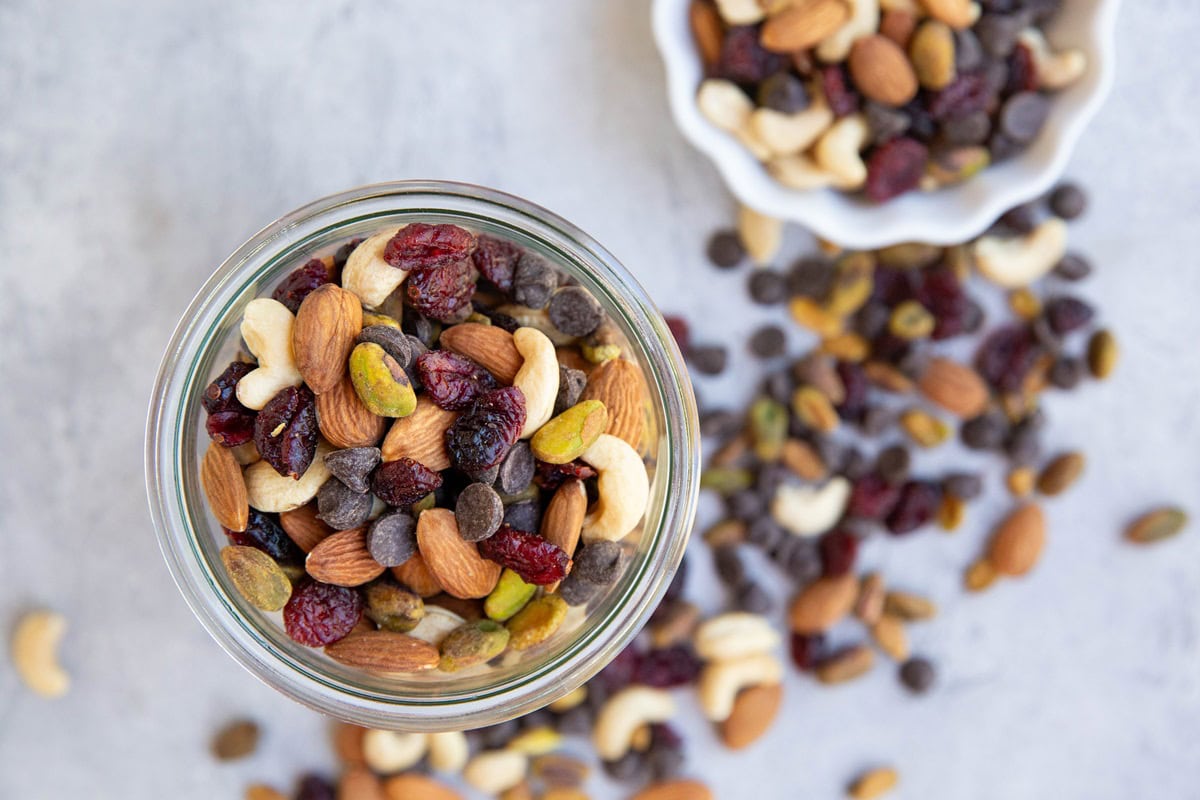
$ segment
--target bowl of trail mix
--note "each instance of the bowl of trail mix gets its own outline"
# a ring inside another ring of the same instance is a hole
[[[473,186],[425,181],[369,186],[318,201],[274,222],[235,252],[198,293],[168,347],[154,391],[148,425],[147,475],[152,515],[169,568],[196,615],[225,649],[259,678],[301,702],[339,718],[376,727],[419,730],[461,729],[494,723],[545,705],[580,685],[623,648],[658,604],[683,554],[698,495],[697,417],[686,370],[668,328],[641,288],[607,251],[569,223],[521,199]]]

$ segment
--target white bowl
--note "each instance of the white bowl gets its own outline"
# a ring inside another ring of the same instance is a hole
[[[701,116],[694,99],[704,73],[688,23],[689,0],[653,0],[653,31],[666,68],[670,108],[685,138],[712,159],[732,192],[742,203],[772,217],[798,222],[819,236],[846,247],[864,249],[911,241],[943,245],[968,241],[987,229],[1002,213],[1047,191],[1062,175],[1074,145],[1106,97],[1113,80],[1115,25],[1119,0],[1065,0],[1064,7],[1046,35],[1056,49],[1075,47],[1086,53],[1089,68],[1080,81],[1055,95],[1044,130],[1030,147],[1017,156],[987,169],[964,183],[932,192],[915,191],[880,205],[832,189],[800,191],[779,185],[741,144]]]

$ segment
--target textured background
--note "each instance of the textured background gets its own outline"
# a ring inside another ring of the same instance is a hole
[[[277,215],[317,196],[369,181],[410,177],[450,178],[490,184],[552,207],[605,242],[665,305],[705,323],[701,338],[733,343],[774,314],[743,306],[742,275],[713,273],[701,260],[706,233],[732,219],[732,205],[712,170],[672,129],[644,0],[478,3],[419,2],[123,2],[0,0],[0,444],[0,623],[7,627],[30,605],[50,604],[72,620],[64,655],[76,682],[69,699],[47,704],[22,691],[7,663],[0,664],[0,798],[233,798],[251,778],[287,785],[298,768],[330,765],[321,720],[250,679],[194,623],[161,562],[145,508],[141,463],[143,415],[162,346],[194,290],[235,245]],[[914,631],[916,649],[937,659],[944,671],[939,692],[919,702],[904,696],[887,668],[845,689],[823,690],[789,676],[785,717],[756,749],[737,757],[719,750],[702,724],[689,733],[695,768],[723,797],[835,797],[850,773],[882,760],[902,767],[905,798],[1183,798],[1200,796],[1200,538],[1194,534],[1152,550],[1133,551],[1116,537],[1126,517],[1159,500],[1193,503],[1200,474],[1200,443],[1194,411],[1200,399],[1199,155],[1194,119],[1200,96],[1200,16],[1190,0],[1128,2],[1121,21],[1121,64],[1115,93],[1070,166],[1094,191],[1093,211],[1073,238],[1102,268],[1085,289],[1121,335],[1126,356],[1116,380],[1054,405],[1051,447],[1087,446],[1092,462],[1079,490],[1051,505],[1052,539],[1043,564],[1030,579],[969,600],[958,589],[959,577],[999,504],[977,510],[958,537],[930,535],[865,554],[898,583],[934,594],[945,614]],[[265,723],[265,745],[252,760],[218,767],[205,755],[209,735],[227,717],[249,713]],[[698,388],[709,405],[745,397],[757,367],[737,349],[733,371]],[[695,557],[693,593],[715,608],[705,552]]]

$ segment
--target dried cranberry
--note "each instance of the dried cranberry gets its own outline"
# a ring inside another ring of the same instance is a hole
[[[969,298],[963,290],[961,283],[953,271],[943,267],[936,267],[920,271],[921,277],[915,298],[935,316],[935,326],[930,338],[936,340],[943,340],[969,331],[972,307]]]
[[[484,368],[468,358],[446,350],[424,352],[417,360],[417,369],[422,383],[430,399],[443,410],[462,411],[469,407],[481,393],[498,387],[495,378]]]
[[[315,456],[318,438],[318,426],[314,394],[306,385],[286,387],[269,400],[255,419],[254,442],[263,460],[269,464],[281,475],[298,480],[307,470]]]
[[[331,282],[334,278],[334,272],[322,259],[313,258],[285,277],[272,293],[272,297],[287,307],[293,314],[297,312],[304,299],[314,290],[323,284]]]
[[[513,444],[518,440],[526,418],[525,397],[518,387],[507,387],[487,392],[480,396],[468,411],[459,416],[446,432],[446,444],[454,463],[460,470],[469,474],[480,473],[499,464]]]
[[[868,198],[875,202],[885,202],[916,188],[925,172],[928,150],[923,144],[909,137],[897,137],[877,147],[868,160],[868,174],[865,191]]]
[[[851,532],[844,529],[837,529],[822,536],[819,546],[822,564],[822,575],[827,576],[838,576],[848,573],[853,567],[857,557],[859,539]]]
[[[244,444],[253,438],[255,418],[255,414],[238,412],[219,412],[209,415],[206,421],[206,430],[212,440],[225,447],[234,447]]]
[[[410,458],[405,457],[392,461],[386,462],[377,469],[372,479],[371,486],[373,493],[391,506],[407,506],[417,502],[440,487],[443,481],[441,474]]]
[[[1070,296],[1058,296],[1047,301],[1044,312],[1047,321],[1050,327],[1056,334],[1063,335],[1074,331],[1088,324],[1094,316],[1094,310],[1089,304],[1077,298]]]
[[[1008,58],[1008,80],[1005,89],[1006,95],[1037,91],[1039,87],[1039,80],[1035,62],[1029,47],[1019,42]]]
[[[856,111],[860,104],[860,97],[851,87],[846,71],[840,65],[830,65],[820,69],[820,82],[829,107],[838,118],[848,115]]]
[[[877,472],[872,472],[860,478],[854,483],[847,506],[847,514],[852,517],[870,520],[882,520],[889,514],[899,500],[900,494],[900,487],[891,484]]]
[[[578,460],[562,464],[552,464],[547,462],[537,461],[535,469],[534,482],[542,489],[546,491],[552,491],[558,488],[566,481],[572,479],[586,480],[597,475],[596,471],[584,462]]]
[[[232,543],[237,545],[254,547],[266,553],[282,565],[297,565],[303,563],[306,555],[285,532],[275,514],[270,514],[251,508],[249,512],[248,523],[245,531],[238,532],[226,530],[225,532]]]
[[[826,640],[824,634],[816,634],[808,635],[793,633],[790,642],[790,654],[797,668],[803,671],[811,671],[824,657],[827,651]]]
[[[256,412],[242,405],[236,395],[236,386],[239,380],[257,367],[251,364],[234,361],[205,389],[201,402],[209,416],[206,421],[206,429],[210,437],[222,446],[233,447],[244,444],[253,438]]]
[[[314,581],[306,581],[296,587],[283,610],[283,620],[286,633],[296,642],[311,647],[325,646],[344,638],[355,626],[363,614],[364,602],[358,590]]]
[[[983,378],[1001,392],[1010,392],[1018,390],[1041,353],[1041,348],[1032,332],[1027,326],[1013,325],[996,329],[983,342],[976,355],[975,364]]]
[[[945,88],[935,93],[929,101],[928,109],[933,118],[939,121],[950,119],[959,119],[980,111],[986,111],[993,102],[993,94],[985,75],[978,73],[969,73],[961,75]]]
[[[920,481],[909,481],[902,486],[898,502],[886,519],[887,530],[894,535],[901,535],[914,531],[931,521],[937,513],[942,497],[940,488],[937,484]]]
[[[669,688],[691,684],[698,676],[702,665],[690,646],[683,644],[667,648],[650,650],[639,659],[634,674],[634,682],[640,684],[658,688]]]
[[[336,800],[336,790],[333,784],[326,778],[313,774],[307,774],[301,779],[294,800]]]
[[[844,399],[836,408],[841,418],[852,423],[860,422],[866,412],[869,383],[865,375],[860,367],[850,362],[839,361],[836,367],[836,371],[844,386]]]
[[[410,306],[425,316],[444,322],[461,322],[471,313],[471,300],[476,288],[474,269],[469,258],[439,267],[424,269],[410,275],[406,281],[406,296]]]
[[[690,329],[687,320],[681,317],[675,316],[666,316],[664,319],[681,352],[686,353],[688,352],[690,341]]]
[[[536,534],[517,530],[504,523],[492,536],[478,543],[479,552],[483,556],[517,573],[525,582],[537,585],[546,585],[565,578],[571,559],[563,549]]]
[[[634,681],[642,655],[634,644],[630,644],[605,667],[596,676],[593,680],[608,694],[614,693],[627,686]]]
[[[782,56],[771,52],[762,47],[758,29],[754,26],[742,26],[729,29],[722,46],[717,66],[717,72],[719,76],[739,84],[757,84],[784,67],[785,62]]]
[[[882,268],[876,270],[872,295],[872,300],[881,302],[888,306],[893,307],[901,303],[914,298],[914,291],[912,274],[914,270]]]
[[[430,224],[417,222],[409,224],[396,233],[385,246],[383,258],[389,265],[401,269],[420,272],[460,262],[470,257],[476,246],[475,236],[467,230],[455,225],[445,224]]]
[[[515,266],[522,252],[521,248],[510,241],[486,235],[479,235],[478,245],[472,256],[473,263],[482,276],[502,292],[507,293],[512,289]]]

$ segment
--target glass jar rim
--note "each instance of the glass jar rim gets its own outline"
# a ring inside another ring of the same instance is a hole
[[[700,461],[697,414],[687,372],[671,332],[643,289],[620,262],[586,233],[546,209],[509,194],[469,184],[438,181],[404,181],[363,186],[316,200],[270,223],[233,252],[201,287],[172,335],[155,381],[147,424],[145,463],[149,506],[161,549],[176,583],[194,613],[220,646],[260,680],[302,703],[324,713],[370,727],[400,727],[432,731],[481,727],[539,708],[592,677],[636,635],[665,592],[685,548],[696,510]],[[450,702],[348,691],[346,685],[326,680],[272,645],[221,593],[188,515],[189,500],[180,473],[183,420],[197,362],[213,343],[214,330],[254,282],[278,267],[275,259],[330,231],[346,227],[375,205],[378,215],[428,213],[501,225],[561,255],[563,263],[582,270],[607,296],[605,306],[618,311],[642,347],[647,377],[663,403],[667,499],[652,531],[648,515],[646,532],[654,537],[626,592],[600,621],[529,673],[518,675],[485,694],[461,697]]]

